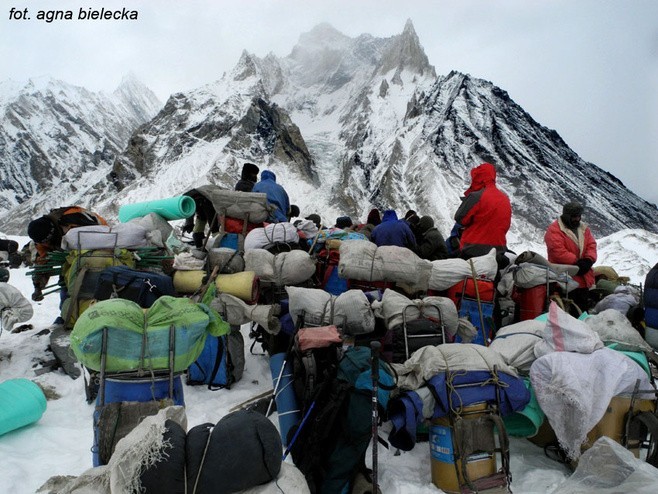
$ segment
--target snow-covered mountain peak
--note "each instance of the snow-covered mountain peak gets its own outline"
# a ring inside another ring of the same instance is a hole
[[[403,31],[400,35],[392,37],[389,45],[383,55],[381,64],[379,70],[380,73],[384,74],[391,70],[395,70],[398,74],[404,69],[420,75],[430,74],[436,78],[435,68],[430,64],[414,28],[410,18],[405,25]]]

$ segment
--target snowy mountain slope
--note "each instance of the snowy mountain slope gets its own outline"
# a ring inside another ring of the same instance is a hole
[[[437,77],[425,54],[410,20],[401,34],[382,39],[365,34],[352,39],[324,23],[303,34],[288,56],[280,58],[270,53],[262,59],[244,51],[236,66],[219,80],[192,91],[172,95],[162,110],[150,121],[138,128],[124,143],[125,151],[117,157],[112,168],[119,179],[107,188],[102,176],[92,178],[102,183],[83,201],[112,220],[121,204],[179,194],[195,186],[208,182],[232,188],[245,160],[273,170],[304,215],[318,211],[328,225],[339,215],[348,214],[362,221],[370,207],[395,208],[400,214],[410,208],[433,216],[441,231],[447,235],[462,192],[468,187],[470,168],[486,160],[498,166],[500,187],[510,195],[514,213],[510,239],[541,244],[545,227],[560,213],[562,203],[575,198],[586,204],[585,218],[598,238],[629,227],[658,232],[658,209],[630,192],[614,176],[579,158],[555,132],[540,125],[496,85],[459,72]],[[8,231],[26,219],[24,210],[11,225],[0,223]]]
[[[114,159],[123,149],[133,131],[140,125],[153,117],[161,105],[155,95],[130,74],[124,78],[118,88],[112,94],[96,93],[47,77],[32,79],[23,84],[12,81],[0,82],[0,171],[0,223],[4,228],[15,229],[21,227],[34,214],[59,205],[64,197],[67,203],[89,204],[94,200],[93,185],[104,185]]]
[[[629,227],[658,231],[657,208],[636,196],[611,175],[579,158],[554,131],[539,125],[501,89],[487,81],[456,72],[437,77],[409,20],[401,34],[384,39],[366,35],[349,38],[325,23],[304,34],[288,56],[279,59],[271,53],[262,59],[244,52],[236,67],[216,82],[185,94],[174,94],[159,115],[132,136],[127,151],[117,158],[114,168],[126,185],[123,191],[100,197],[96,207],[111,216],[120,203],[178,193],[206,181],[232,187],[238,177],[241,164],[248,160],[275,171],[304,215],[319,211],[328,225],[344,212],[362,220],[372,205],[404,212],[410,208],[434,216],[444,234],[452,227],[452,216],[469,181],[469,169],[486,160],[498,165],[500,187],[510,195],[514,210],[512,236],[541,244],[544,229],[559,213],[563,203],[574,198],[586,204],[585,217],[598,237]],[[153,176],[160,186],[153,190]]]

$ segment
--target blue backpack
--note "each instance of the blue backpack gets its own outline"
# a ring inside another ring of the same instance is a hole
[[[197,360],[188,368],[187,385],[207,385],[208,389],[215,390],[223,388],[230,388],[232,384],[240,380],[243,374],[245,362],[244,351],[244,342],[239,326],[231,326],[231,331],[227,334],[218,337],[208,336],[203,350]]]

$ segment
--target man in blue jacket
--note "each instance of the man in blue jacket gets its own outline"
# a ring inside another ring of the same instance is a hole
[[[416,247],[415,237],[408,223],[403,220],[398,220],[397,213],[393,210],[386,210],[383,215],[381,223],[372,230],[371,239],[378,247],[386,245],[405,247],[414,250]]]
[[[266,193],[267,197],[267,202],[277,208],[270,213],[269,222],[284,222],[288,221],[288,215],[290,208],[290,203],[288,195],[283,187],[276,183],[276,176],[271,170],[263,170],[261,173],[261,180],[253,186],[252,192]]]

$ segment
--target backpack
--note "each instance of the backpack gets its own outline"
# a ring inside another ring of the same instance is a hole
[[[188,369],[186,384],[191,385],[207,385],[210,390],[225,388],[230,389],[231,385],[241,379],[245,367],[244,342],[239,326],[232,326],[229,333],[218,337],[208,336],[203,350],[198,358]]]
[[[288,442],[293,461],[306,477],[311,492],[340,493],[345,489],[364,464],[366,450],[371,441],[372,425],[372,386],[370,372],[371,350],[367,347],[349,347],[338,359],[339,346],[328,349],[315,349],[300,363],[293,356],[293,366],[298,372],[293,374],[296,390],[302,387],[298,380],[302,375],[305,383],[314,386],[311,390],[306,389],[304,395],[297,397],[302,407],[302,418],[299,424],[291,429]],[[395,386],[394,373],[386,363],[380,360],[378,399],[381,410],[385,411],[391,391]],[[300,364],[304,367],[303,372],[299,373]]]
[[[340,255],[338,250],[323,249],[316,255],[317,263],[317,276],[320,281],[320,288],[332,294],[337,296],[348,290],[348,280],[339,277],[338,272],[338,266]]]

